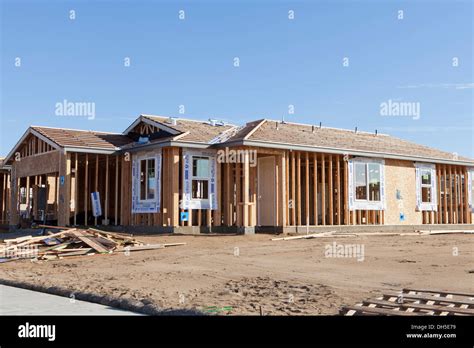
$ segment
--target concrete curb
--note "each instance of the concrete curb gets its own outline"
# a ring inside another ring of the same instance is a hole
[[[72,298],[83,301],[94,303],[138,313],[152,316],[165,315],[175,316],[186,315],[206,315],[198,310],[188,309],[163,309],[148,301],[141,301],[130,299],[117,298],[109,295],[103,295],[91,292],[73,291],[63,287],[55,286],[45,286],[22,281],[3,279],[0,278],[0,284],[2,285],[20,288],[65,297]]]

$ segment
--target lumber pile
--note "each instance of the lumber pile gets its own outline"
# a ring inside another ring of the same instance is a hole
[[[146,244],[132,237],[115,233],[97,230],[92,228],[84,229],[71,228],[41,236],[27,236],[11,239],[7,239],[0,243],[0,263],[21,259],[23,258],[39,260],[55,260],[67,257],[80,256],[99,254],[111,254],[117,252],[131,252],[158,249],[173,246],[183,245],[187,243],[151,244]]]
[[[345,306],[340,310],[340,314],[347,316],[362,315],[386,315],[409,316],[447,316],[456,315],[463,316],[467,315],[471,316],[474,315],[474,294],[424,289],[410,289],[406,288],[399,292],[386,292],[382,296],[375,299],[368,299],[354,306]]]

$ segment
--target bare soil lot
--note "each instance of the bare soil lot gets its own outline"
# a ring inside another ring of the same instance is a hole
[[[187,242],[185,246],[138,252],[86,256],[36,263],[26,260],[0,264],[0,278],[25,281],[46,286],[61,286],[74,291],[88,291],[153,303],[165,309],[195,309],[207,311],[209,307],[228,307],[218,314],[260,315],[260,310],[266,315],[304,315],[337,314],[341,306],[354,304],[366,298],[379,295],[382,291],[399,290],[404,287],[422,288],[463,292],[472,292],[474,285],[474,235],[382,236],[366,236],[343,238],[326,238],[283,241],[270,241],[270,235],[238,236],[136,236],[147,243],[164,243]],[[364,259],[325,257],[326,245],[334,243],[341,244],[359,244],[364,246]]]

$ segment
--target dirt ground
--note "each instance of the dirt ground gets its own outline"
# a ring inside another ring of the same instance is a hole
[[[231,314],[260,315],[260,310],[265,315],[304,315],[337,314],[342,305],[353,305],[364,299],[377,296],[383,291],[392,290],[398,291],[405,287],[472,292],[474,287],[474,235],[452,235],[410,236],[366,236],[343,238],[308,239],[284,241],[271,241],[271,235],[235,236],[135,236],[146,243],[163,243],[186,242],[187,245],[147,251],[131,252],[128,256],[122,253],[86,256],[36,263],[26,260],[0,264],[0,278],[27,281],[49,286],[62,286],[74,291],[90,291],[138,300],[144,303],[154,303],[166,309],[197,309],[205,312],[214,310],[223,315]],[[327,257],[327,245],[334,246],[334,241],[338,245],[357,244],[364,247],[363,261],[360,257]]]

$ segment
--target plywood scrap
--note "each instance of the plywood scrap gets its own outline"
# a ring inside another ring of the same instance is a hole
[[[116,252],[152,250],[175,246],[184,245],[187,243],[146,244],[132,237],[95,229],[70,229],[66,228],[59,232],[35,237],[29,236],[6,240],[4,243],[0,243],[0,262],[7,262],[21,259],[48,260],[57,260],[62,258],[100,254],[110,254]]]
[[[294,236],[285,237],[275,238],[270,239],[273,241],[288,240],[307,239],[316,238],[333,236],[336,231],[332,231],[328,232],[323,232],[310,234]]]

